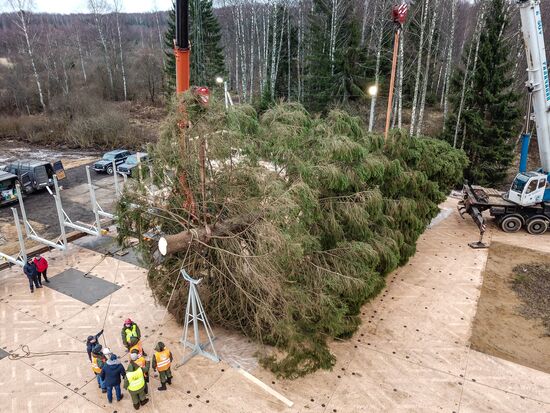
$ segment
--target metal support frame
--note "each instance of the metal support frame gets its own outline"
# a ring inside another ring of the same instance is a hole
[[[114,215],[103,210],[103,209],[99,204],[96,197],[95,193],[95,189],[92,182],[90,171],[90,167],[86,165],[86,170],[87,176],[90,195],[91,202],[96,224],[96,228],[101,232],[100,216],[110,219],[114,219]]]
[[[221,361],[214,348],[213,342],[214,338],[212,330],[207,318],[199,296],[196,287],[203,279],[194,279],[183,269],[180,270],[181,274],[185,280],[189,283],[189,290],[185,318],[184,332],[181,341],[184,346],[184,351],[188,347],[192,350],[190,354],[184,356],[183,360],[178,367],[184,364],[196,355],[201,355],[215,362]],[[201,345],[199,331],[199,321],[203,324],[208,340],[209,341]],[[194,343],[188,341],[189,324],[193,324]],[[205,351],[208,346],[212,348],[212,353]]]
[[[96,221],[96,225],[83,226],[77,224],[72,221],[64,209],[63,209],[59,187],[57,177],[55,174],[53,177],[55,190],[55,194],[48,188],[49,193],[53,196],[56,202],[60,223],[62,236],[66,246],[66,240],[65,227],[69,228],[86,233],[93,236],[102,236],[101,226],[96,226],[99,221]],[[96,217],[97,220],[97,214]]]
[[[0,258],[4,259],[12,264],[22,267],[26,264],[27,260],[26,248],[20,223],[18,214],[17,209],[12,207],[11,209],[13,214],[17,232],[19,244],[20,246],[20,250],[17,256],[11,256],[0,252]]]
[[[62,213],[60,209],[59,203],[56,199],[56,205],[60,227],[61,234],[59,238],[54,242],[41,237],[37,234],[28,220],[24,204],[20,186],[16,184],[16,190],[22,217],[27,238],[31,239],[55,249],[63,251],[67,250],[67,242],[64,225],[63,224]],[[57,186],[57,179],[54,174],[54,181]],[[51,194],[51,190],[47,187],[48,190]]]

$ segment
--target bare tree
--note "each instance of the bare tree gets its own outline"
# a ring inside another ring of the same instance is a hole
[[[40,103],[43,111],[47,110],[46,109],[42,88],[35,61],[33,45],[29,31],[29,17],[34,5],[33,0],[7,0],[8,4],[15,13],[16,18],[15,18],[14,23],[19,29],[25,41],[26,48],[33,72],[38,92]]]
[[[110,59],[106,36],[102,27],[102,14],[108,9],[107,4],[105,0],[88,0],[88,7],[90,11],[93,15],[96,28],[98,32],[99,38],[103,51],[106,68],[108,73],[109,81],[111,92],[114,96],[114,85],[113,72]]]
[[[122,39],[119,18],[120,13],[122,6],[123,0],[113,0],[113,9],[115,13],[116,26],[117,30],[118,40],[119,54],[121,67],[121,71],[123,82],[123,86],[124,100],[127,101],[127,80],[125,71],[123,51],[122,44]]]

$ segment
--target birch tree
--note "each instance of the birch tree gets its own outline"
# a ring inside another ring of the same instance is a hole
[[[119,17],[122,7],[123,0],[113,0],[113,8],[115,15],[116,26],[118,39],[119,55],[121,68],[121,72],[123,83],[123,87],[124,99],[126,102],[128,93],[127,92],[127,79],[125,70],[122,43],[122,39],[120,25]]]
[[[422,69],[422,62],[424,42],[425,31],[427,20],[429,0],[424,0],[422,11],[420,29],[420,36],[418,52],[416,57],[417,59],[417,66],[413,98],[411,115],[410,130],[410,137],[414,134],[416,123],[416,114],[419,95],[420,82],[420,78]]]
[[[15,13],[15,17],[14,22],[24,39],[27,52],[32,69],[38,93],[40,104],[43,111],[46,111],[46,105],[44,99],[40,78],[36,67],[33,44],[29,30],[30,13],[31,13],[34,6],[33,0],[8,0],[8,4]]]
[[[420,135],[422,131],[423,122],[425,107],[426,100],[427,90],[429,79],[430,62],[432,54],[432,46],[437,20],[438,12],[439,0],[435,0],[435,2],[433,5],[433,12],[431,21],[429,34],[428,41],[426,61],[425,67],[423,75],[423,81],[422,92],[420,102],[420,107],[417,125],[416,126],[416,134]]]
[[[107,9],[107,5],[105,0],[88,0],[88,7],[93,16],[96,29],[98,32],[100,43],[102,47],[106,69],[107,70],[111,95],[114,95],[115,90],[114,85],[113,71],[111,65],[111,60],[109,55],[109,51],[105,34],[102,26],[102,22],[103,18],[102,15]]]

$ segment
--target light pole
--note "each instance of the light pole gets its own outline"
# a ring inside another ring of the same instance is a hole
[[[367,131],[372,132],[374,124],[374,118],[375,104],[376,98],[378,91],[378,87],[376,84],[371,86],[368,89],[368,94],[370,95],[371,99],[371,103],[369,121],[369,127]]]
[[[223,84],[224,88],[224,99],[225,107],[227,110],[229,105],[228,96],[227,83],[222,77],[218,76],[217,78],[216,76],[216,83],[220,85]]]

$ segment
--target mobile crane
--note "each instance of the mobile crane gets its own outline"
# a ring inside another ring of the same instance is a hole
[[[488,210],[491,216],[495,217],[498,225],[505,232],[512,233],[524,228],[531,234],[540,235],[546,232],[550,223],[550,88],[548,66],[546,55],[540,7],[540,0],[516,0],[520,12],[522,30],[526,52],[528,80],[525,84],[529,94],[529,103],[524,132],[521,136],[521,152],[519,172],[512,183],[509,191],[505,192],[466,183],[463,188],[463,198],[459,203],[458,208],[462,217],[466,213],[471,216],[480,229],[481,241],[469,245],[475,248],[484,247],[482,240],[486,228],[482,212]],[[540,154],[541,168],[535,171],[527,171],[527,162],[530,139],[529,125],[532,118],[535,120],[538,145]]]

